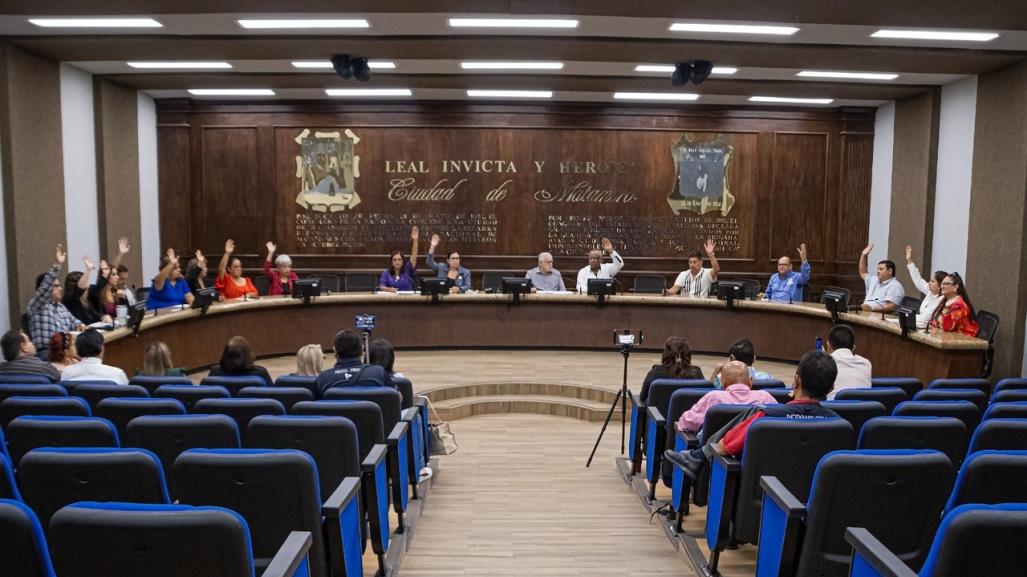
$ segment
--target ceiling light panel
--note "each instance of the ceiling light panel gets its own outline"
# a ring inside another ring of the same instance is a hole
[[[561,62],[546,62],[538,61],[532,62],[528,61],[514,62],[488,61],[466,61],[460,63],[461,68],[467,70],[562,70],[565,64]]]
[[[535,19],[513,18],[449,18],[448,22],[449,26],[455,28],[507,28],[572,29],[579,27],[579,21],[572,19]]]
[[[923,40],[948,41],[969,41],[984,42],[993,40],[999,37],[999,34],[994,32],[975,32],[953,31],[923,30],[905,30],[883,29],[877,31],[870,36],[876,38]]]
[[[237,21],[240,26],[246,29],[365,29],[371,27],[366,19],[241,19]]]
[[[291,64],[294,68],[303,69],[334,69],[330,60],[318,60],[316,61],[292,61]],[[368,60],[368,66],[373,70],[380,70],[397,69],[396,62],[381,60]]]
[[[131,61],[126,63],[130,67],[138,69],[231,69],[232,65],[227,62],[205,61]]]
[[[753,96],[749,98],[749,102],[772,103],[782,103],[805,104],[829,104],[833,102],[833,99],[827,98],[804,98],[782,97],[758,96]]]
[[[660,101],[694,101],[699,98],[699,94],[689,93],[657,93],[635,92],[614,92],[613,98],[621,100],[637,100]]]
[[[467,96],[473,98],[551,98],[553,94],[552,91],[532,90],[488,90],[470,89],[466,91]]]
[[[325,92],[328,96],[339,97],[407,97],[412,96],[412,90],[403,88],[392,88],[390,89],[326,89]]]
[[[797,77],[832,79],[850,79],[873,80],[895,80],[899,75],[895,73],[848,72],[840,71],[820,71],[804,70],[796,74]]]
[[[196,96],[274,96],[275,92],[270,89],[188,89],[189,93]]]
[[[675,65],[652,65],[640,64],[635,67],[635,72],[648,73],[665,73],[669,74],[675,71]],[[734,67],[727,67],[723,66],[719,67],[715,66],[712,70],[712,74],[721,75],[731,75],[737,73],[738,68]]]
[[[669,30],[673,32],[686,32],[710,34],[739,34],[762,35],[776,35],[785,36],[792,35],[799,31],[800,28],[784,26],[761,25],[718,24],[706,23],[677,22],[671,25]]]
[[[159,28],[164,27],[161,23],[151,18],[32,18],[27,20],[34,25],[47,28]]]

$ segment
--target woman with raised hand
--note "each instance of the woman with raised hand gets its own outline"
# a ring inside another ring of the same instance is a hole
[[[153,280],[151,288],[147,295],[146,308],[151,309],[164,308],[184,304],[192,304],[194,297],[189,288],[189,284],[183,277],[179,263],[179,259],[174,250],[169,248],[162,260],[162,268]]]
[[[82,259],[85,271],[70,271],[65,280],[62,302],[71,314],[84,324],[89,325],[99,321],[110,322],[110,317],[103,318],[103,314],[88,297],[88,293],[91,289],[89,282],[95,264],[85,255]]]
[[[411,236],[412,246],[409,260],[404,258],[400,249],[392,251],[388,268],[380,275],[379,290],[387,292],[410,291],[416,290],[416,272],[415,265],[418,255],[419,230],[417,226],[411,228]]]
[[[940,284],[941,293],[945,301],[936,311],[932,326],[939,327],[946,332],[959,332],[965,335],[975,337],[979,329],[975,312],[963,280],[958,273],[953,272],[946,276]]]
[[[434,257],[434,253],[435,249],[441,241],[441,237],[437,234],[432,234],[430,245],[426,258],[427,263],[436,273],[436,278],[449,278],[455,283],[450,289],[450,293],[462,293],[471,289],[471,272],[460,265],[460,256],[458,252],[454,251],[449,254],[446,262],[437,262]]]
[[[200,250],[196,250],[193,258],[189,260],[186,267],[185,276],[191,291],[195,293],[200,289],[206,288],[207,263],[204,255]]]
[[[282,254],[273,259],[274,267],[272,269],[272,259],[277,247],[274,242],[268,241],[266,245],[268,252],[267,256],[263,264],[263,273],[268,279],[268,295],[288,295],[292,294],[292,290],[293,282],[299,279],[298,275],[291,270],[292,264],[292,260],[288,255]]]
[[[947,275],[945,271],[935,271],[927,281],[922,278],[912,256],[912,249],[911,245],[905,245],[905,252],[907,268],[915,286],[924,296],[916,318],[916,328],[925,328],[931,320],[934,313],[945,299],[941,293],[941,284]]]
[[[232,301],[241,300],[247,297],[255,297],[259,294],[249,278],[242,275],[242,266],[240,258],[231,256],[235,249],[235,245],[233,239],[228,239],[225,244],[224,253],[220,261],[215,286],[219,293],[221,301]]]

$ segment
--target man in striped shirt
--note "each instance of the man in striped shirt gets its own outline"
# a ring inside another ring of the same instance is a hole
[[[688,255],[689,268],[678,275],[672,287],[666,291],[668,295],[680,294],[682,296],[693,298],[708,298],[711,284],[716,281],[720,269],[719,264],[715,256],[715,244],[711,239],[707,239],[704,248],[711,261],[711,268],[703,268],[703,256],[701,251],[694,251]]]

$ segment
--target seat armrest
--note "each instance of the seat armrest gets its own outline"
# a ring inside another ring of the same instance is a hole
[[[684,431],[677,430],[675,427],[675,433],[677,437],[683,441],[688,448],[698,448],[698,433],[694,432]]]
[[[409,422],[401,420],[397,423],[387,436],[387,443],[390,445],[399,443],[400,439],[404,437],[409,426]]]
[[[917,577],[917,574],[913,571],[865,528],[847,527],[845,534],[845,539],[854,549],[850,576],[855,577]]]
[[[653,407],[649,406],[646,410],[650,422],[655,423],[659,427],[665,427],[665,418],[657,407]]]
[[[776,505],[790,518],[800,518],[804,516],[806,512],[806,506],[800,501],[774,476],[761,476],[760,481],[760,485],[764,491],[765,496],[771,498]]]
[[[312,533],[305,531],[291,531],[262,574],[262,577],[291,577],[297,574],[298,569],[305,564],[312,541]]]
[[[741,468],[741,464],[739,459],[735,457],[727,455],[722,455],[718,453],[714,453],[713,460],[718,462],[722,466],[729,472],[734,473],[740,472]]]
[[[402,411],[401,416],[401,420],[407,422],[411,422],[415,419],[418,414],[418,407],[411,407]]]
[[[736,457],[714,454],[711,464],[709,495],[707,507],[706,535],[708,547],[712,550],[722,550],[730,540],[730,526],[738,500],[738,487],[741,469],[740,461]]]
[[[381,444],[376,444],[371,449],[361,465],[361,470],[364,472],[371,472],[386,458],[387,452],[387,445]]]
[[[329,519],[334,520],[338,520],[343,509],[355,498],[359,497],[360,485],[360,479],[357,477],[345,477],[335,490],[332,493],[322,507],[322,514]]]
[[[759,529],[759,546],[757,554],[756,577],[787,577],[795,574],[802,551],[802,535],[806,508],[775,476],[761,476],[760,484],[764,492]]]

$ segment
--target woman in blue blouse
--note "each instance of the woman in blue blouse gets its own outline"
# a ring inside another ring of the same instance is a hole
[[[379,290],[387,292],[408,291],[415,291],[416,281],[416,274],[415,265],[418,254],[418,244],[419,234],[418,227],[414,226],[411,231],[412,246],[410,260],[405,260],[400,250],[394,250],[391,254],[389,267],[380,275]]]
[[[433,234],[427,256],[427,263],[431,268],[435,270],[437,278],[448,278],[453,280],[454,285],[450,290],[451,293],[462,293],[471,289],[471,272],[460,265],[460,254],[456,252],[449,253],[447,262],[437,262],[434,258],[434,251],[441,240],[439,234]]]

